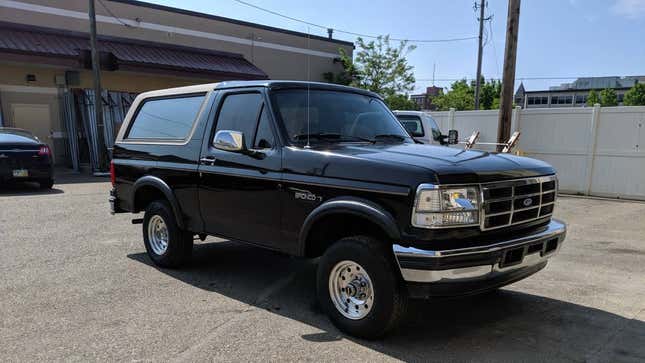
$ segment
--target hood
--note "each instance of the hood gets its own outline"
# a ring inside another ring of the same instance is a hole
[[[327,149],[329,153],[382,163],[401,164],[427,169],[433,173],[440,184],[465,183],[479,183],[553,174],[555,170],[548,164],[540,160],[512,155],[474,150],[466,150],[441,146],[435,146],[422,144],[402,143],[398,144],[379,143],[372,145],[346,144],[337,144]]]

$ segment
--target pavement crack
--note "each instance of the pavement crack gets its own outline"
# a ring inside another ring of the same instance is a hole
[[[192,361],[191,357],[198,353],[203,351],[218,334],[221,329],[229,324],[234,322],[240,318],[247,313],[252,311],[254,309],[247,309],[217,325],[210,330],[207,334],[193,344],[188,346],[183,350],[176,356],[171,359],[172,362],[188,362]]]
[[[177,362],[183,362],[192,361],[191,357],[200,352],[203,352],[208,345],[218,336],[220,331],[227,326],[243,317],[246,314],[258,310],[260,305],[268,300],[272,296],[286,287],[298,276],[303,268],[298,268],[289,274],[277,280],[263,289],[255,300],[251,303],[247,309],[242,310],[237,314],[229,319],[217,325],[213,328],[205,335],[195,343],[187,347],[170,361]]]

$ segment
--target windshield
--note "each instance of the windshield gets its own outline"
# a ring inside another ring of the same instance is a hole
[[[17,142],[22,143],[26,142],[35,143],[39,142],[37,138],[26,130],[10,128],[4,128],[0,127],[0,143],[13,143]]]
[[[3,134],[9,134],[26,137],[30,138],[34,138],[33,134],[27,131],[22,129],[10,128],[6,128],[0,127],[0,133]]]
[[[321,141],[330,142],[350,142],[354,141],[373,142],[412,142],[412,140],[397,120],[379,99],[355,93],[321,90],[291,89],[272,92],[272,98],[276,112],[281,120],[291,141],[297,143]],[[309,125],[306,123],[309,116]]]

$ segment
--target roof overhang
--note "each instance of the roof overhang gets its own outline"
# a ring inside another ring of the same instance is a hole
[[[98,39],[99,58],[102,70],[113,71],[117,70],[200,78],[211,78],[220,80],[244,79],[268,79],[267,74],[239,54],[223,52],[122,38],[107,37],[103,36]],[[87,34],[9,23],[0,22],[0,59],[16,62],[22,62],[91,69],[89,36]]]

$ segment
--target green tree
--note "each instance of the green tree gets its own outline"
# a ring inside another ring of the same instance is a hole
[[[395,46],[391,45],[389,36],[380,36],[375,40],[367,42],[359,37],[356,43],[357,50],[354,55],[354,59],[350,58],[344,51],[340,50],[340,56],[343,67],[343,71],[337,74],[328,73],[322,74],[328,82],[349,85],[369,90],[380,94],[386,97],[396,94],[404,94],[413,90],[415,79],[412,66],[408,64],[406,56],[417,47],[404,41]]]
[[[457,110],[474,110],[474,91],[465,78],[461,80],[451,83],[450,90],[443,94],[433,98],[433,103],[437,106],[439,110],[447,110],[454,107]]]
[[[600,103],[601,101],[599,96],[597,92],[593,89],[589,92],[586,103],[589,106],[593,106],[597,103]]]
[[[616,93],[614,89],[606,88],[600,92],[601,106],[617,106],[618,104],[617,97]]]
[[[501,92],[501,81],[492,80],[489,82],[481,82],[480,99],[480,109],[494,109],[499,108],[499,100]]]
[[[342,71],[338,73],[329,72],[323,73],[323,78],[329,83],[331,83],[349,86],[353,81],[353,80],[359,76],[357,69],[352,60],[347,54],[343,48],[339,49],[340,60],[343,67]]]
[[[438,109],[444,111],[453,108],[460,111],[467,110],[475,110],[475,81],[469,82],[465,79],[452,83],[449,90],[442,95],[437,96],[432,99],[432,103],[436,105]],[[499,98],[502,91],[502,82],[492,79],[486,82],[482,76],[481,87],[479,95],[479,108],[483,110],[499,109]]]
[[[468,82],[465,78],[451,84],[450,89],[442,95],[437,96],[433,98],[433,103],[437,106],[439,110],[447,110],[451,108],[458,110],[474,110],[474,101],[475,81]],[[486,82],[482,76],[480,95],[480,109],[499,109],[501,89],[501,82],[497,80],[491,80]]]
[[[645,84],[637,83],[630,90],[625,93],[624,100],[624,105],[629,106],[641,106],[645,105]]]
[[[419,107],[417,103],[408,98],[408,95],[400,94],[392,94],[394,95],[387,96],[384,100],[388,107],[393,110],[419,110]]]

